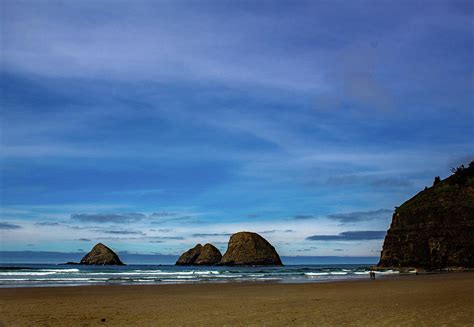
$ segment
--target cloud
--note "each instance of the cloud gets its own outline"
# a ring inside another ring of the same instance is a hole
[[[295,251],[300,252],[307,252],[318,249],[318,247],[311,246],[311,247],[302,249],[298,249]]]
[[[339,248],[337,248],[332,251],[338,252],[342,252],[346,250]]]
[[[192,237],[198,238],[201,237],[207,237],[224,236],[228,236],[233,235],[230,233],[194,233],[196,234],[192,234]]]
[[[82,222],[108,223],[129,223],[138,221],[146,217],[143,213],[124,213],[122,214],[72,214],[71,219]]]
[[[306,240],[315,241],[347,241],[370,240],[377,240],[385,238],[386,231],[347,231],[341,233],[337,235],[315,235],[307,237]]]
[[[291,233],[295,231],[290,229],[284,230],[278,230],[274,229],[276,230],[270,230],[260,231],[256,233],[263,234],[272,234],[278,232]]]
[[[57,222],[38,222],[36,223],[35,224],[35,225],[40,226],[58,226],[61,224]]]
[[[138,231],[120,230],[102,230],[101,232],[108,234],[112,234],[127,235],[146,235],[145,233]]]
[[[346,213],[332,214],[326,216],[330,219],[335,220],[340,222],[343,224],[353,223],[378,219],[382,219],[389,218],[393,211],[388,209],[379,209],[372,211],[359,211]]]
[[[172,231],[172,229],[166,228],[162,229],[150,229],[150,231],[155,232],[167,233]]]
[[[149,215],[152,217],[173,217],[177,215],[177,213],[167,212],[156,212]]]
[[[381,178],[373,180],[369,184],[373,187],[379,189],[393,189],[400,188],[400,189],[412,187],[413,183],[410,181],[405,179],[397,178]]]
[[[304,220],[316,218],[314,215],[296,215],[292,218],[294,219],[299,220]]]
[[[7,230],[19,229],[23,227],[20,226],[15,224],[13,224],[6,222],[0,222],[0,229]]]
[[[405,189],[413,187],[413,182],[409,180],[398,177],[383,177],[375,175],[359,174],[351,174],[347,175],[343,175],[331,176],[326,180],[326,184],[332,186],[365,185],[375,189],[382,190],[392,190]]]
[[[78,241],[90,242],[91,240],[92,239],[84,238],[75,239]]]
[[[147,239],[160,240],[184,240],[184,237],[180,236],[149,236],[151,237],[147,237]]]
[[[192,215],[182,216],[177,215],[167,218],[164,217],[159,220],[160,221],[154,221],[150,224],[159,225],[167,223],[180,223],[189,222],[198,223],[197,217],[191,216]]]

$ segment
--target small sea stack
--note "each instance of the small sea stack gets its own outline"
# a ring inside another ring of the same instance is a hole
[[[176,263],[176,265],[214,265],[220,262],[222,255],[218,249],[213,245],[208,243],[203,246],[201,244],[197,244],[194,248],[190,249],[182,254]]]
[[[99,243],[93,247],[91,251],[84,256],[80,262],[80,264],[85,265],[125,265],[123,263],[115,252],[103,244]]]
[[[283,265],[281,259],[273,246],[265,239],[257,233],[249,232],[238,232],[230,237],[227,250],[220,261],[220,265],[233,266],[255,265],[256,266],[279,266]]]

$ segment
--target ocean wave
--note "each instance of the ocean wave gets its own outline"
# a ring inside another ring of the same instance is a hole
[[[26,272],[20,271],[22,272],[2,272],[1,271],[0,276],[40,276],[53,275],[57,273],[55,272]]]
[[[199,275],[206,275],[213,274],[213,275],[221,273],[218,271],[194,271],[194,274]]]
[[[325,276],[330,274],[327,272],[307,272],[309,273],[304,273],[304,275],[309,276]]]
[[[245,276],[243,275],[233,274],[231,275],[219,275],[205,276],[201,276],[201,278],[205,278],[209,279],[214,278],[237,278]]]
[[[161,282],[172,283],[186,283],[186,280],[178,279],[164,279],[162,280],[161,281]]]
[[[385,275],[392,274],[399,274],[399,271],[393,270],[388,270],[384,271],[375,271],[375,274]]]
[[[35,267],[31,267],[27,270],[23,269],[13,270],[0,270],[0,287],[42,286],[61,285],[114,284],[145,284],[194,283],[259,282],[277,282],[286,281],[290,283],[321,282],[332,280],[365,278],[361,275],[368,275],[369,271],[367,266],[341,267],[333,267],[323,266],[315,267],[287,266],[279,268],[229,267],[197,267],[153,266],[97,267],[87,267],[60,269],[53,265],[39,265]],[[397,274],[395,270],[376,271],[380,278],[384,275]]]
[[[80,272],[80,270],[78,269],[39,269],[39,271],[49,272],[66,273],[76,272]]]

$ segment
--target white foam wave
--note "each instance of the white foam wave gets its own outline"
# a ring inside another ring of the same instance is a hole
[[[210,275],[215,275],[221,273],[218,271],[194,271],[194,274],[199,275],[207,275],[212,274]]]
[[[2,272],[1,271],[0,276],[40,276],[53,275],[57,273],[55,272],[25,272],[21,271],[23,272]]]
[[[388,270],[384,271],[375,271],[375,274],[385,275],[390,274],[399,274],[399,271],[393,270]]]
[[[81,270],[77,269],[40,269],[40,271],[49,272],[67,273],[75,272],[79,272]]]
[[[304,274],[307,276],[322,276],[329,275],[329,273],[325,272],[315,273],[309,272]]]
[[[163,279],[162,282],[178,283],[185,283],[186,281],[187,280],[173,279]]]
[[[200,276],[203,278],[236,278],[243,277],[243,275],[240,275],[234,274],[232,275],[220,275],[204,276]]]
[[[221,273],[218,271],[182,271],[174,272],[152,271],[148,271],[144,270],[140,272],[133,271],[135,272],[95,272],[87,273],[87,275],[96,276],[106,275],[111,277],[116,276],[158,276],[156,277],[163,276],[204,276],[202,277],[209,276],[216,276]]]

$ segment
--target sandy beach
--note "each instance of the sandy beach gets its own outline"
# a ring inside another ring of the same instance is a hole
[[[299,284],[258,284],[248,283],[136,286],[94,286],[0,289],[1,326],[36,326],[55,325],[70,326],[123,325],[158,326],[279,326],[288,325],[307,326],[311,325],[326,326],[351,325],[392,326],[398,325],[437,326],[474,326],[474,273],[451,273],[438,275],[414,276],[401,276],[395,279]]]

